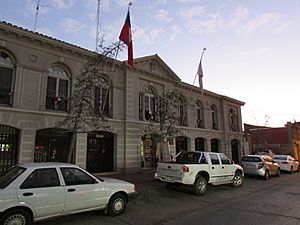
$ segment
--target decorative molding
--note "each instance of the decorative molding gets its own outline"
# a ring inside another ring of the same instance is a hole
[[[30,54],[29,57],[28,57],[30,62],[35,63],[38,61],[38,56],[33,54]]]

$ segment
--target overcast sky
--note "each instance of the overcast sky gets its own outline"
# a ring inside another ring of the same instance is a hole
[[[242,108],[243,122],[255,125],[283,126],[289,121],[300,121],[300,9],[300,0],[133,0],[130,10],[131,16],[131,24],[133,32],[134,57],[140,57],[149,55],[158,54],[180,78],[184,82],[193,84],[203,47],[208,48],[203,57],[204,89],[242,101],[246,103]],[[36,31],[75,45],[91,50],[95,50],[97,0],[40,0],[40,4]],[[104,37],[106,44],[117,41],[127,13],[128,0],[101,0],[100,15],[100,32]],[[0,15],[0,20],[14,24],[30,30],[34,29],[37,0],[1,0]],[[127,51],[119,55],[119,60],[126,60]]]

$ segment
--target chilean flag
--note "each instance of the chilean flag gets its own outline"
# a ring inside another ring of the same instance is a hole
[[[131,31],[130,14],[128,9],[128,13],[124,24],[120,34],[119,37],[119,39],[125,43],[128,47],[128,64],[132,66],[133,66],[133,51],[132,36]]]

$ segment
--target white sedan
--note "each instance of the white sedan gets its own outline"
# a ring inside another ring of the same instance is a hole
[[[298,173],[300,169],[299,162],[296,160],[290,155],[275,155],[274,157],[273,155],[273,160],[274,160],[280,165],[280,169],[292,173],[295,171],[298,171]]]
[[[53,217],[93,210],[98,210],[103,209],[108,215],[115,216],[121,214],[124,210],[129,199],[137,195],[135,185],[124,181],[108,178],[97,178],[87,172],[76,165],[63,163],[26,163],[24,164],[19,164],[13,167],[0,177],[0,224],[11,225],[28,225],[33,222]]]

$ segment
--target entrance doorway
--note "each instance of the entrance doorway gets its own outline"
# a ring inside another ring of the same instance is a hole
[[[179,136],[177,137],[176,138],[176,156],[179,152],[183,151],[187,151],[188,149],[187,137],[183,136]]]
[[[211,142],[211,151],[214,152],[218,153],[219,151],[219,140],[217,139],[212,139]]]
[[[239,144],[240,144],[239,140],[237,140],[235,139],[231,141],[231,147],[232,155],[232,159],[235,163],[239,163]]]
[[[10,126],[0,125],[0,174],[4,172],[16,164],[17,164],[18,153],[19,149],[18,150],[19,140],[19,130]]]
[[[70,145],[71,137],[72,133],[67,130],[63,129],[53,128],[47,128],[49,129],[44,129],[36,131],[36,139],[34,153],[34,162],[67,162],[68,153]]]
[[[87,171],[92,173],[103,172],[112,172],[114,168],[114,136],[112,133],[101,131],[96,131],[88,134],[87,155]]]
[[[205,151],[205,139],[203,138],[197,137],[199,138],[195,138],[195,151]]]

